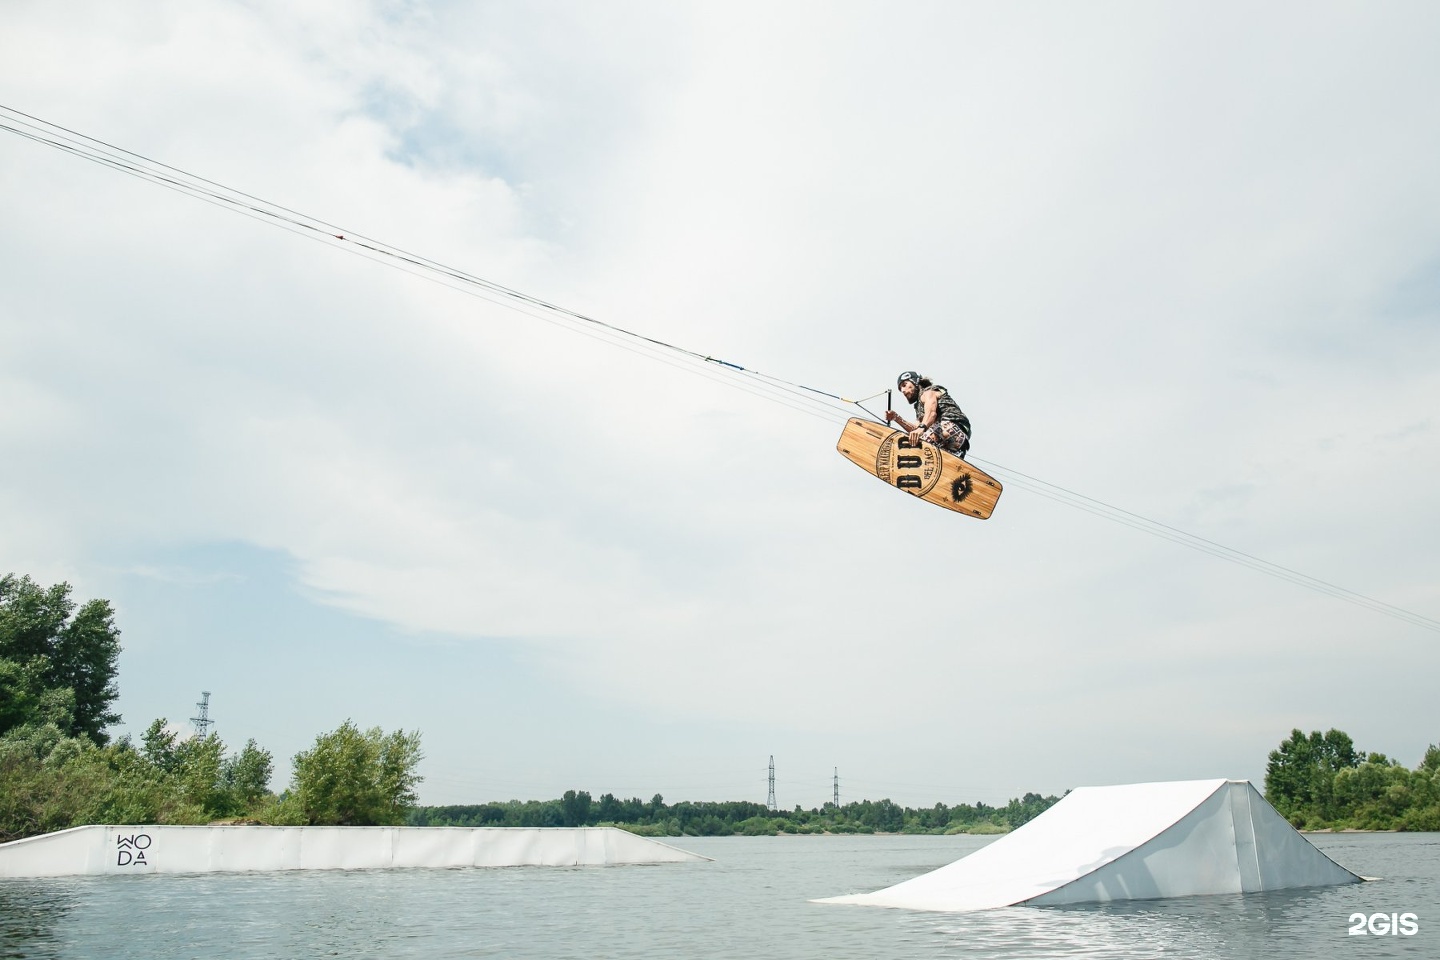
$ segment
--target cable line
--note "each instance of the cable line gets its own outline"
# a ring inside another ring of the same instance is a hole
[[[610,323],[326,221],[199,176],[0,104],[0,130],[300,235],[563,328],[817,418],[834,422],[853,416],[857,408],[874,421],[882,419],[861,405],[879,394],[857,400],[768,374]],[[991,461],[969,458],[994,470],[1010,485],[1110,521],[1426,629],[1440,632],[1440,621],[1262,559]]]
[[[1154,536],[1356,605],[1428,629],[1440,631],[1439,621],[1246,553],[1076,492],[981,458],[969,457],[973,461],[986,465],[1009,484],[1046,498]]]

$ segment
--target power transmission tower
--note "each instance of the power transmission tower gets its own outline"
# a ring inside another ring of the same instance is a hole
[[[771,812],[776,811],[777,807],[775,788],[775,768],[773,756],[771,754],[769,764],[768,794],[767,803],[767,807]]]
[[[833,803],[838,811],[840,795],[839,792],[838,767],[834,768],[833,795]]]
[[[208,710],[210,691],[202,691],[202,699],[196,704],[198,711],[198,717],[191,718],[198,736],[202,739],[208,735],[209,729],[215,722],[209,718]]]

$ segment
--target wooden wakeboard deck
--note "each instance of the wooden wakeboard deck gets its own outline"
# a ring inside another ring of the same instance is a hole
[[[973,465],[928,443],[911,444],[906,434],[883,424],[852,417],[848,422],[837,444],[837,450],[849,460],[888,484],[927,501],[965,515],[985,519],[991,516],[1003,489],[1001,484]]]

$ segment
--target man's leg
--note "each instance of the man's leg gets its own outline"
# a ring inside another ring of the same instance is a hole
[[[922,434],[921,439],[958,456],[963,459],[969,447],[969,438],[956,422],[945,420],[940,420],[926,429]]]

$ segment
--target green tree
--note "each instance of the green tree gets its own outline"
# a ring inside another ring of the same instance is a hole
[[[878,831],[887,832],[900,832],[904,826],[904,809],[888,798],[884,798],[871,804],[868,800],[863,804],[869,807],[861,814],[860,822]]]
[[[1405,830],[1432,832],[1440,831],[1440,745],[1430,745],[1420,763],[1411,775],[1409,786],[1411,790],[1411,807],[1401,815],[1400,828]]]
[[[226,747],[217,735],[184,737],[168,728],[166,718],[158,718],[142,733],[142,745],[133,762],[143,768],[138,779],[146,781],[191,817],[190,821],[164,820],[156,822],[203,822],[257,812],[268,797],[268,783],[273,767],[271,756],[250,740],[238,755],[226,757]]]
[[[1030,791],[1020,799],[1011,799],[1007,805],[1000,813],[1000,818],[1012,829],[1017,829],[1046,810],[1059,800],[1055,797],[1043,797]]]
[[[84,736],[102,746],[109,740],[104,729],[121,719],[112,709],[119,692],[115,682],[120,638],[109,603],[99,599],[86,602],[77,613],[68,582],[42,589],[30,577],[0,576],[0,663],[19,664],[23,670],[40,672],[29,680],[32,695],[36,685],[43,690],[69,691],[74,704],[62,728],[67,736]],[[14,685],[13,667],[9,667],[9,682]]]
[[[228,797],[231,811],[235,814],[244,813],[256,807],[269,793],[269,782],[273,772],[273,758],[271,753],[258,747],[254,740],[250,739],[238,755],[226,758],[221,764],[220,773],[221,787]]]
[[[101,747],[83,737],[65,738],[54,728],[26,727],[0,738],[0,839],[10,839],[86,824],[204,823],[208,818],[205,806],[186,797],[186,781],[178,775],[163,773],[125,740]]]
[[[66,769],[62,763],[47,762],[55,743],[41,744],[33,737],[10,735],[0,739],[0,843],[69,827],[85,822],[83,815],[97,788],[103,786],[103,773],[97,785],[96,778],[77,776],[81,768]]]
[[[0,736],[21,727],[53,725],[63,732],[73,726],[74,693],[67,688],[58,689],[47,687],[45,680],[48,670],[48,660],[44,657],[32,657],[25,661],[0,658]]]
[[[1315,730],[1307,736],[1295,728],[1291,736],[1269,755],[1265,778],[1266,799],[1283,815],[1299,826],[1334,821],[1341,813],[1334,795],[1335,776],[1340,770],[1359,766],[1362,759],[1349,736],[1341,731],[1333,729],[1323,734]]]
[[[1334,776],[1333,791],[1337,818],[1355,828],[1388,830],[1396,827],[1400,819],[1413,805],[1415,798],[1410,782],[1416,775],[1397,762],[1390,760],[1382,754],[1372,753],[1359,766],[1342,768]]]
[[[191,737],[180,741],[176,748],[176,763],[173,773],[176,788],[185,803],[200,808],[206,820],[220,818],[232,814],[232,806],[221,782],[221,771],[225,746],[214,733],[204,737]]]
[[[179,734],[167,728],[168,720],[164,718],[156,718],[142,735],[142,754],[145,760],[164,773],[171,773],[178,767],[179,759],[177,746]]]
[[[561,800],[562,809],[563,825],[567,827],[574,827],[585,826],[589,820],[592,801],[591,795],[586,791],[576,791],[572,789],[565,792]]]
[[[614,823],[620,821],[624,815],[624,808],[613,794],[608,792],[600,796],[596,813],[597,821],[601,823]]]
[[[415,769],[422,757],[419,733],[400,730],[386,736],[378,726],[362,732],[348,718],[337,730],[318,736],[313,747],[294,756],[292,783],[286,803],[303,823],[342,825],[397,825],[406,822],[406,810],[416,804],[415,789],[421,779]]]

